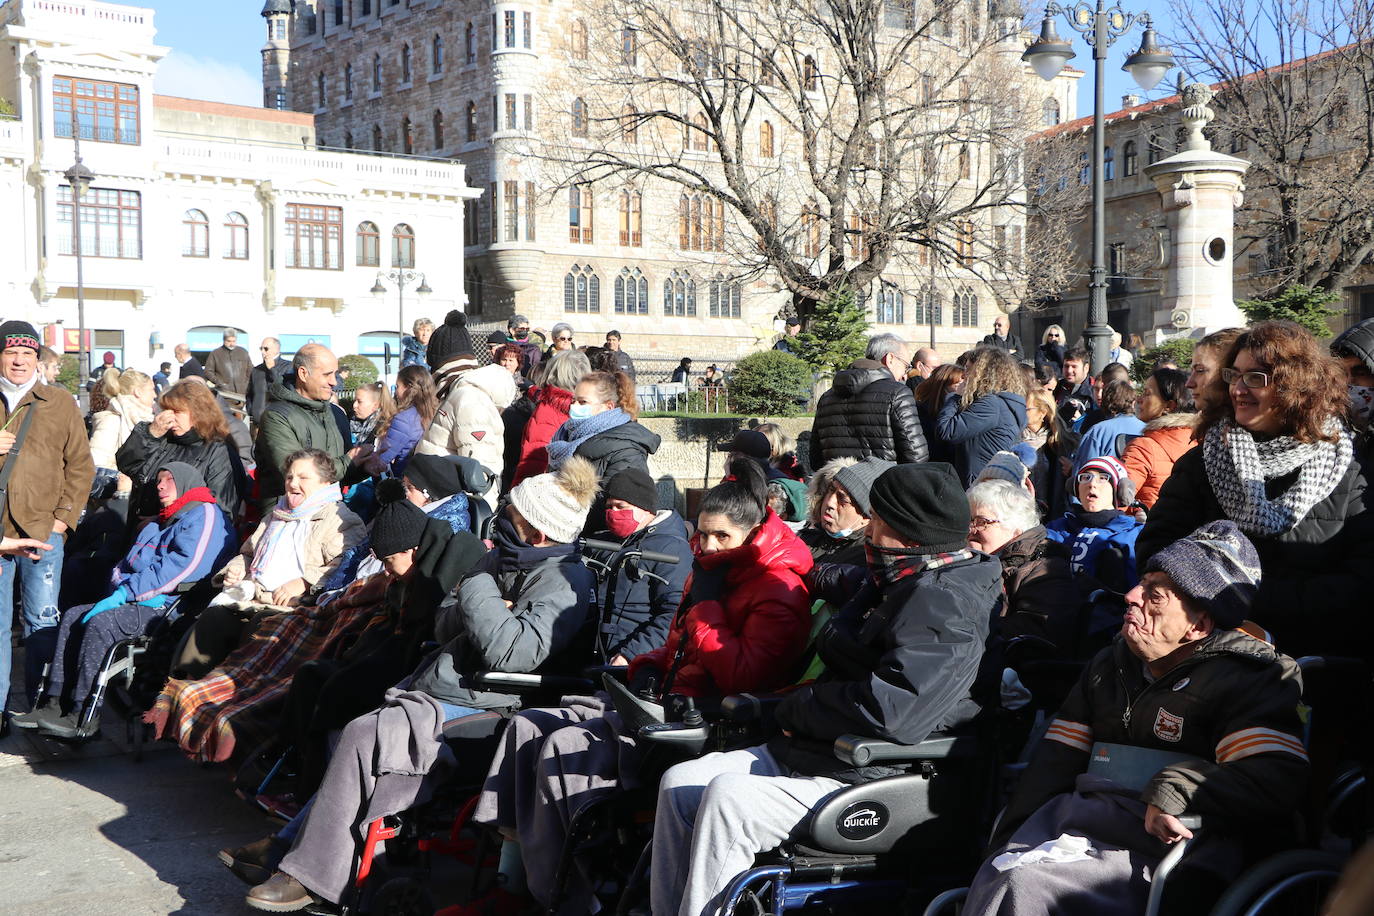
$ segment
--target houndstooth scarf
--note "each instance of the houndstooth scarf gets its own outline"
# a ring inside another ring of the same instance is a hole
[[[1260,442],[1232,420],[1225,420],[1208,430],[1203,443],[1203,460],[1208,479],[1224,513],[1247,534],[1264,537],[1282,534],[1301,522],[1314,505],[1332,493],[1353,460],[1353,435],[1333,418],[1324,430],[1337,436],[1336,442],[1302,443],[1287,435]],[[1289,474],[1296,470],[1299,476],[1276,500],[1266,497],[1265,481]]]

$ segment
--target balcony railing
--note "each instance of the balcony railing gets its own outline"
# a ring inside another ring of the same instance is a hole
[[[129,145],[136,145],[140,142],[137,128],[113,127],[91,124],[78,124],[76,132],[80,134],[80,139],[95,142],[119,143]],[[73,138],[73,126],[70,121],[58,120],[54,125],[55,136],[59,138]]]

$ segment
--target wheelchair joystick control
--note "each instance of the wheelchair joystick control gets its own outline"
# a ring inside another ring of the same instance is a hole
[[[694,701],[691,697],[686,697],[682,720],[683,725],[693,728],[701,726],[705,724],[705,720],[703,715],[696,707]]]

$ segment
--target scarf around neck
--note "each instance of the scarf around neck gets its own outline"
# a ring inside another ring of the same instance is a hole
[[[38,374],[36,370],[27,383],[19,384],[14,383],[0,373],[0,392],[4,397],[10,411],[14,410],[17,405],[38,382]]]
[[[586,441],[599,434],[626,424],[630,422],[630,418],[623,408],[613,408],[583,419],[568,419],[555,433],[547,448],[549,470],[556,470]]]
[[[1301,522],[1315,505],[1333,492],[1353,460],[1353,434],[1334,418],[1328,420],[1323,432],[1336,435],[1336,442],[1318,441],[1305,444],[1288,435],[1258,442],[1250,432],[1228,418],[1207,431],[1203,444],[1203,457],[1206,474],[1224,513],[1248,535],[1270,537],[1285,533]],[[1298,471],[1297,479],[1278,497],[1271,500],[1266,494],[1266,481],[1285,476]]]
[[[342,500],[342,494],[338,483],[332,483],[321,487],[293,510],[288,507],[286,494],[279,498],[266,523],[267,528],[256,549],[249,571],[249,578],[268,591],[301,576],[303,569],[303,549],[311,531],[310,519],[321,507]]]
[[[174,517],[182,508],[191,503],[203,503],[216,504],[216,499],[208,487],[202,486],[190,489],[171,504],[159,510],[159,522],[164,525]]]

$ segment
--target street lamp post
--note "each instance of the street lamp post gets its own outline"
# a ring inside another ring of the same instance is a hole
[[[1047,6],[1040,36],[1021,56],[1043,80],[1052,80],[1075,55],[1071,44],[1057,34],[1054,21],[1056,15],[1063,14],[1073,29],[1083,35],[1092,48],[1094,64],[1093,142],[1092,147],[1093,229],[1092,261],[1089,274],[1089,315],[1084,335],[1090,346],[1093,372],[1100,372],[1107,363],[1110,345],[1111,330],[1107,322],[1107,285],[1105,259],[1104,116],[1105,64],[1107,48],[1138,23],[1144,28],[1140,48],[1125,61],[1122,69],[1130,73],[1140,87],[1147,91],[1154,88],[1174,64],[1173,56],[1160,48],[1149,14],[1130,14],[1115,5],[1107,9],[1104,0],[1096,0],[1095,7],[1082,0],[1069,10],[1050,2]]]
[[[386,291],[383,280],[390,282],[396,286],[398,293],[398,348],[401,340],[405,335],[404,312],[404,294],[406,287],[418,283],[415,292],[423,301],[433,290],[428,286],[424,273],[411,269],[393,269],[388,271],[379,271],[373,286],[370,291],[379,302],[384,299]],[[402,356],[398,349],[398,362]]]
[[[82,163],[79,144],[79,128],[73,112],[72,132],[74,143],[75,163],[63,174],[71,189],[72,204],[73,250],[76,261],[76,283],[78,318],[78,389],[85,404],[86,387],[90,374],[90,354],[87,346],[84,298],[84,271],[81,220],[81,200],[95,177],[92,171]]]

